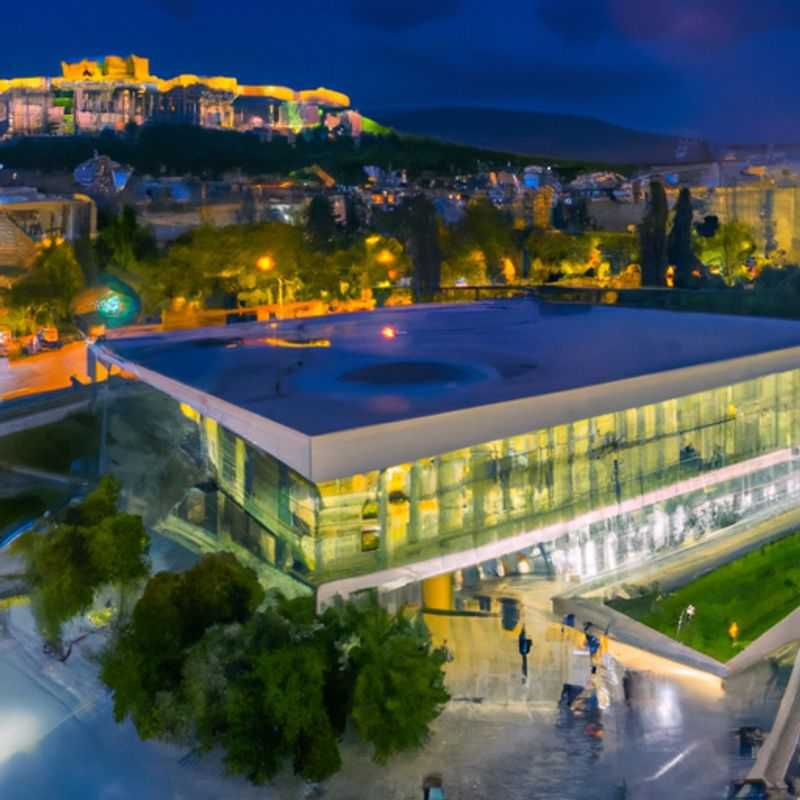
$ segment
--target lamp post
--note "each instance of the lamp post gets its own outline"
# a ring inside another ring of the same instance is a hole
[[[267,254],[258,259],[256,263],[257,268],[262,272],[266,273],[271,272],[275,269],[276,264],[274,259],[271,255]],[[279,316],[282,316],[284,292],[284,279],[279,275],[275,276],[278,286],[278,298]]]

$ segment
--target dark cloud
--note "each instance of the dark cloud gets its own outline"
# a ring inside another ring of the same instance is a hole
[[[634,41],[663,40],[693,46],[722,46],[731,44],[752,34],[776,29],[800,27],[800,3],[794,0],[663,0],[544,0],[538,0],[538,18],[544,26],[568,42],[594,42],[608,36],[619,37]]]
[[[413,29],[431,21],[457,15],[463,9],[463,0],[349,0],[350,11],[353,21],[360,25],[390,31]]]

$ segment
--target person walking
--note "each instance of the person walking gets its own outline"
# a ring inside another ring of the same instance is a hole
[[[518,646],[519,652],[522,658],[522,669],[523,683],[527,683],[528,673],[528,655],[532,647],[532,641],[527,635],[525,627],[523,625],[518,638]]]

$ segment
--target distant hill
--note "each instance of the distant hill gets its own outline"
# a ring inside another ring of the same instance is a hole
[[[656,164],[688,163],[711,160],[711,147],[704,141],[682,139],[676,136],[649,133],[618,126],[595,118],[560,114],[480,108],[453,107],[372,113],[384,125],[390,126],[399,132],[434,137],[461,144],[500,151],[562,159],[577,159],[616,164]]]

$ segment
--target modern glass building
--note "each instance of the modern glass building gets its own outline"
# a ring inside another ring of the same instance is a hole
[[[231,537],[261,559],[329,593],[373,586],[396,586],[488,560],[546,560],[554,570],[585,580],[790,503],[800,486],[800,325],[790,322],[595,307],[545,306],[528,299],[458,306],[417,307],[280,323],[277,328],[258,324],[108,343],[94,350],[102,362],[115,363],[173,398],[198,426],[215,488],[176,513],[214,535]]]

